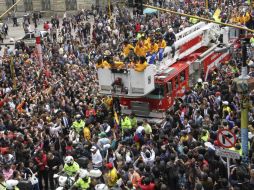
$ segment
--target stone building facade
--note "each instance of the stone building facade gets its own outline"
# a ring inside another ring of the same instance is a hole
[[[84,9],[90,9],[93,3],[94,5],[100,1],[108,1],[106,0],[21,0],[23,1],[19,2],[15,9],[17,12],[21,12],[30,11],[28,12],[34,11],[53,12],[59,12],[72,11]],[[15,0],[0,0],[0,13],[4,12],[17,1]]]

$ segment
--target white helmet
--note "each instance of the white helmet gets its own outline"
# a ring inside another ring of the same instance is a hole
[[[200,77],[197,81],[198,83],[202,83],[203,82],[201,78]]]
[[[84,178],[88,176],[89,176],[89,175],[88,171],[84,169],[80,169],[79,172],[79,176],[80,178]]]
[[[72,156],[67,156],[65,159],[65,163],[67,164],[71,164],[75,161],[74,160]]]
[[[106,186],[108,185],[103,184],[99,184],[95,186],[95,190],[108,190],[110,189]]]
[[[7,180],[6,183],[6,189],[9,190],[14,190],[15,188],[15,186],[17,186],[19,182],[18,180]]]
[[[97,178],[101,177],[102,173],[101,170],[97,169],[92,169],[94,170],[90,170],[89,175],[91,177]]]
[[[171,28],[169,28],[168,31],[169,32],[171,33],[175,31]]]

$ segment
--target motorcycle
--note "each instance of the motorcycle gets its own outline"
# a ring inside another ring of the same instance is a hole
[[[75,177],[70,176],[65,173],[61,172],[57,174],[54,174],[53,178],[56,180],[56,184],[58,184],[56,190],[67,190],[71,188],[75,181]]]

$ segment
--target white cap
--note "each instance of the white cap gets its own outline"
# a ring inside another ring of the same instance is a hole
[[[229,102],[227,101],[223,101],[222,104],[225,105],[229,105]]]
[[[91,151],[97,150],[96,146],[92,146],[90,150]]]
[[[97,178],[101,177],[102,173],[101,170],[97,169],[92,169],[94,170],[90,170],[89,175],[90,176],[96,178]]]
[[[168,32],[173,32],[173,30],[174,29],[170,28],[169,27]]]
[[[95,186],[95,190],[108,190],[110,189],[106,186],[108,185],[102,184],[98,184]]]

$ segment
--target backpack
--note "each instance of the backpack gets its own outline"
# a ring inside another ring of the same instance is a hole
[[[135,142],[139,142],[140,138],[138,134],[135,134],[133,139]]]

